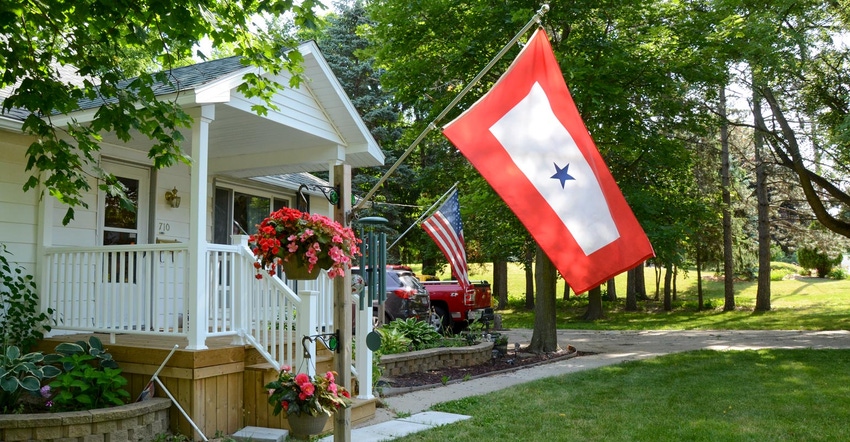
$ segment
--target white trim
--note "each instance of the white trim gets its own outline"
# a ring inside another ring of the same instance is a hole
[[[22,121],[4,116],[0,116],[0,129],[5,130],[12,131],[18,133],[23,133],[22,127],[23,123]]]

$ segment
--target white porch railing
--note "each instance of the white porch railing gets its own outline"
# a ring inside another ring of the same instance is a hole
[[[208,245],[203,293],[192,296],[186,292],[190,275],[188,245],[182,243],[71,248],[48,248],[44,258],[46,263],[41,282],[42,310],[53,309],[54,331],[93,332],[110,334],[113,343],[115,334],[164,335],[188,337],[193,321],[189,314],[191,302],[198,302],[201,296],[207,296],[207,323],[202,325],[205,338],[216,336],[251,337],[244,340],[255,346],[271,364],[292,366],[295,370],[313,373],[315,369],[315,344],[308,345],[312,361],[306,361],[301,343],[302,336],[333,332],[333,284],[324,272],[317,281],[287,281],[266,275],[256,280],[255,258],[247,244],[247,236],[234,237],[235,245]],[[358,320],[357,349],[366,349],[365,337],[371,323],[362,312]],[[358,350],[357,372],[364,376],[372,367]]]
[[[184,294],[188,279],[188,246],[183,244],[154,244],[144,245],[71,248],[48,248],[44,258],[46,262],[41,284],[42,309],[53,308],[54,329],[84,332],[185,335],[184,320],[187,316],[189,299]]]

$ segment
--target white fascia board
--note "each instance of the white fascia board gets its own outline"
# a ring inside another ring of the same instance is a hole
[[[67,114],[50,116],[50,120],[54,126],[62,126],[73,121],[80,123],[86,123],[93,120],[100,107],[77,111]],[[164,95],[156,97],[160,101],[176,101],[181,107],[190,107],[196,103],[194,90],[180,91],[182,92]],[[137,108],[142,106],[136,104]]]
[[[325,77],[350,115],[364,138],[367,145],[370,147],[366,150],[373,154],[376,154],[376,158],[382,163],[384,163],[385,157],[378,144],[371,134],[339,81],[314,41],[311,40],[304,43],[299,46],[299,51],[304,55],[310,54],[315,58]]]
[[[22,121],[6,117],[0,116],[0,130],[4,130],[13,132],[18,133],[22,133],[22,127],[23,123]]]
[[[230,101],[231,91],[244,82],[243,77],[249,73],[260,73],[259,69],[255,67],[248,67],[239,70],[206,85],[199,87],[194,90],[195,98],[195,102],[200,104],[215,103],[225,103]]]

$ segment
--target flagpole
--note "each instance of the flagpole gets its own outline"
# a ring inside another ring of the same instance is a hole
[[[454,190],[458,187],[459,182],[455,182],[453,186],[446,192],[425,211],[423,213],[410,227],[406,230],[391,244],[386,249],[389,250],[398,242],[412,229],[436,207],[440,203]]]
[[[523,35],[535,25],[540,23],[542,18],[549,10],[549,4],[543,4],[533,17],[523,27],[472,80],[461,91],[450,103],[420,134],[407,149],[364,197],[352,208],[352,212],[362,209],[366,202],[370,200],[377,191],[390,176],[412,152],[415,147],[435,128],[437,123],[445,117],[457,104],[489,71],[513,46]]]

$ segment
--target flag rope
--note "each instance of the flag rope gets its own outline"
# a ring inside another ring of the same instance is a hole
[[[427,216],[431,213],[433,209],[445,199],[451,192],[457,188],[459,182],[455,182],[454,185],[439,198],[426,210],[420,216],[417,220],[413,223],[391,244],[386,248],[389,250],[397,243],[412,229],[417,225]]]
[[[492,68],[495,64],[499,62],[518,40],[535,25],[539,24],[542,18],[550,9],[548,4],[543,4],[530,20],[523,27],[495,56],[461,91],[444,109],[420,134],[407,149],[364,197],[352,208],[352,212],[362,209],[366,202],[370,200],[378,190],[412,152],[417,145],[433,130],[436,128],[436,124],[446,116],[457,104]]]

